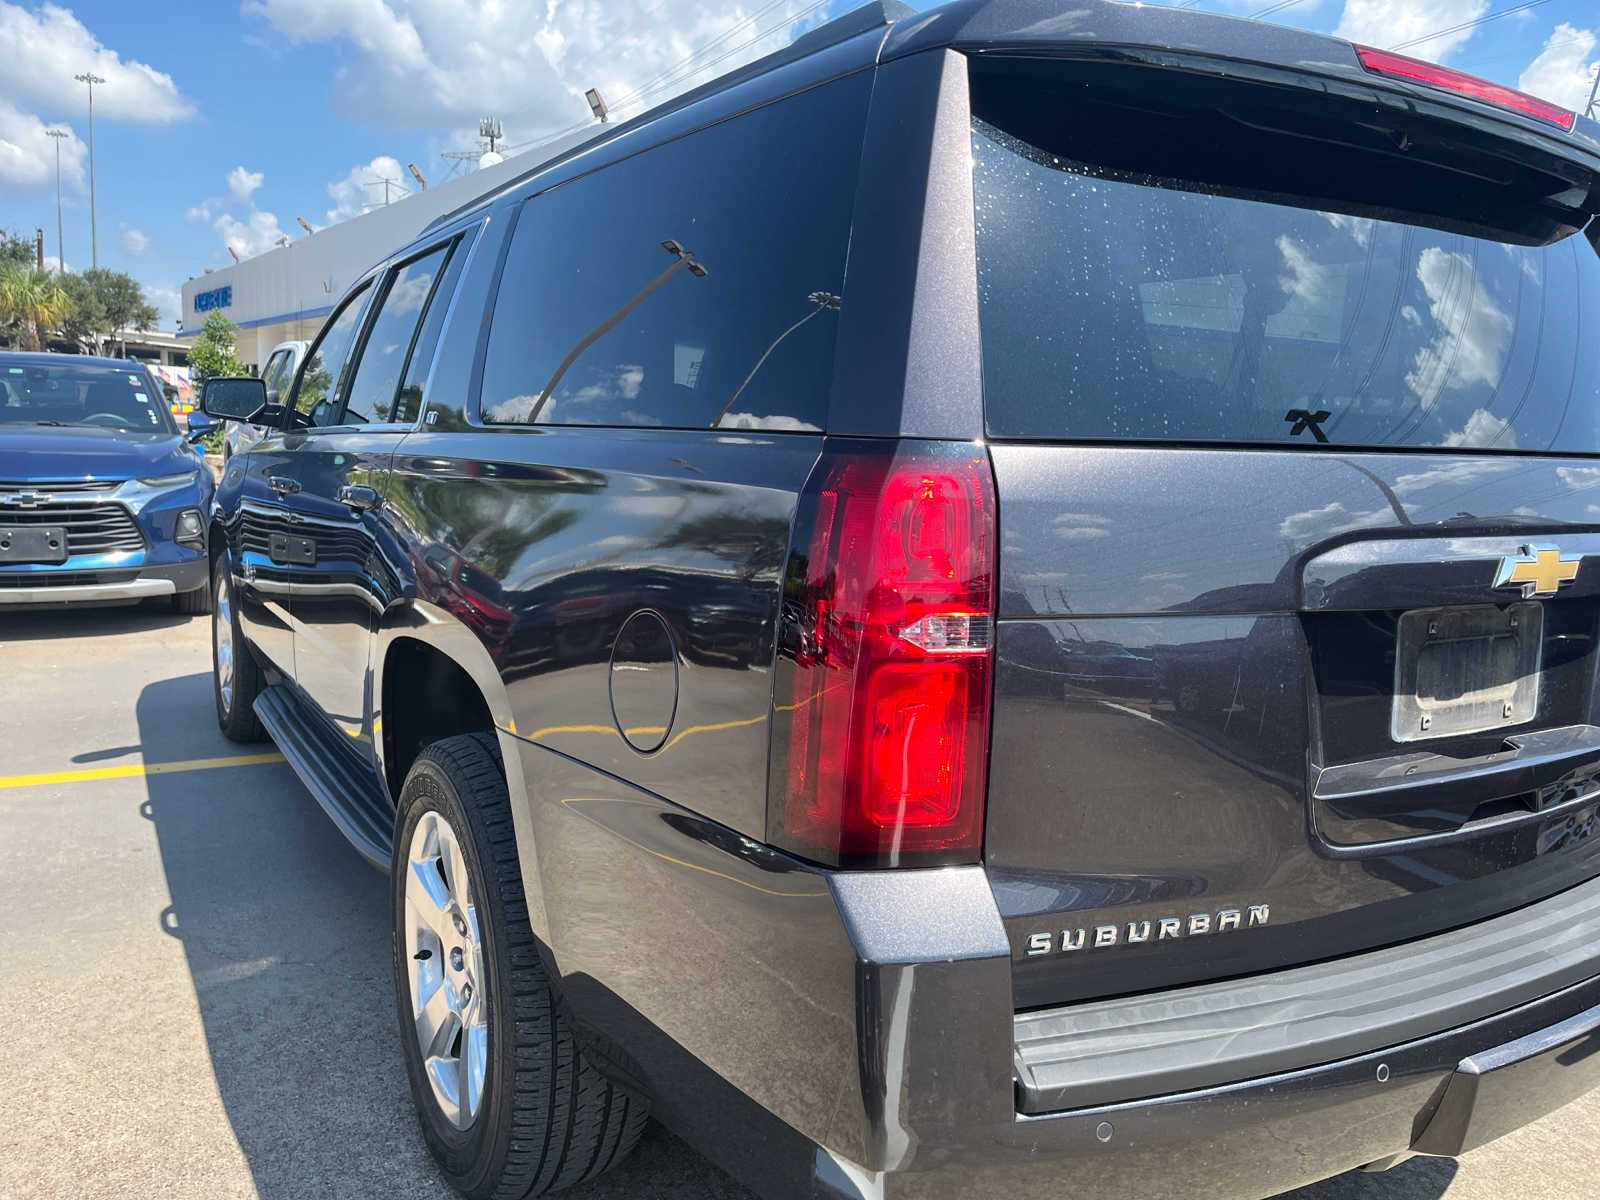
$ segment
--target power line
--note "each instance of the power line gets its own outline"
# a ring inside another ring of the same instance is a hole
[[[1444,36],[1472,29],[1503,17],[1530,10],[1550,2],[1550,0],[1525,0],[1525,2],[1432,32],[1424,36],[1416,37],[1388,47],[1389,50],[1397,51],[1428,42]]]
[[[676,89],[689,77],[708,70],[740,52],[759,43],[785,27],[795,23],[828,4],[832,0],[817,0],[796,13],[755,32],[751,37],[729,48],[709,61],[697,64],[683,77],[680,72],[713,46],[709,43],[674,67],[660,74],[648,84],[610,104],[613,111],[644,101],[655,95]],[[545,144],[588,127],[593,122],[584,120],[527,142],[507,147],[507,153],[519,151],[536,144]],[[773,5],[769,4],[762,12],[770,10]],[[668,79],[673,75],[681,75],[676,79]]]
[[[1302,2],[1302,0],[1279,0],[1279,2],[1270,5],[1254,13],[1248,14],[1248,19],[1255,20]]]
[[[758,20],[772,10],[789,1],[787,0],[770,0],[770,2],[700,46],[679,62],[637,88],[630,94],[615,102],[614,106],[619,108],[630,103],[711,50],[716,45],[730,36],[737,30]]]

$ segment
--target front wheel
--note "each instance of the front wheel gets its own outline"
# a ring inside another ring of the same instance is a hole
[[[409,1078],[425,1139],[451,1185],[469,1197],[525,1197],[559,1190],[596,1177],[626,1156],[643,1130],[649,1108],[643,1097],[600,1073],[584,1056],[571,1022],[551,988],[528,920],[506,785],[492,734],[446,738],[425,748],[406,778],[399,804],[392,867],[394,961],[398,1012]]]
[[[211,592],[214,696],[219,727],[225,736],[234,742],[249,743],[265,740],[266,735],[252,707],[263,686],[260,667],[244,642],[235,605],[228,556],[220,552],[212,564]]]

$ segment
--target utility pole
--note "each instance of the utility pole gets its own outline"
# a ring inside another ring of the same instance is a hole
[[[86,83],[89,89],[89,148],[91,203],[91,253],[92,267],[98,268],[95,190],[94,135],[93,104],[93,88],[95,84],[104,84],[106,80],[90,72],[85,72],[74,77],[76,81]]]
[[[55,140],[56,150],[56,179],[58,227],[58,274],[64,274],[64,245],[62,217],[61,180],[61,164],[60,160],[61,140],[71,135],[68,131],[52,129],[47,131],[48,136]]]

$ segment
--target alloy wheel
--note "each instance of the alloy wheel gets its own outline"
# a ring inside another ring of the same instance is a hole
[[[213,607],[216,682],[224,714],[230,714],[232,710],[234,673],[234,651],[232,633],[231,590],[225,569],[218,576]]]
[[[409,957],[410,1000],[415,1036],[435,1099],[445,1117],[458,1129],[470,1127],[482,1104],[488,1058],[488,1022],[485,965],[471,881],[458,838],[446,818],[435,810],[423,814],[412,835],[406,862],[404,948]]]

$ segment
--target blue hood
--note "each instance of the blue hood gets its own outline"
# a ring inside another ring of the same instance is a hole
[[[96,428],[25,425],[0,428],[0,480],[38,482],[93,479],[118,480],[178,473],[201,466],[201,459],[179,435],[162,431],[138,432]]]

